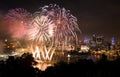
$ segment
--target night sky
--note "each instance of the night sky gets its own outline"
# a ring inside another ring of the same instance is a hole
[[[40,7],[45,6],[43,5],[53,4],[57,4],[61,7],[63,7],[68,10],[70,10],[71,14],[77,17],[79,26],[82,32],[82,34],[80,34],[80,38],[88,37],[88,38],[94,34],[94,33],[99,35],[103,35],[106,39],[110,40],[113,37],[115,37],[115,39],[120,40],[120,1],[118,0],[0,0],[0,32],[0,37],[2,38],[5,33],[5,30],[3,29],[7,28],[2,24],[2,21],[1,21],[5,13],[10,9],[18,8],[22,8],[26,9],[31,13],[38,9]]]

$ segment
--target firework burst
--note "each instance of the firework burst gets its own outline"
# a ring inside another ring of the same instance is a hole
[[[65,9],[66,8],[60,8],[58,5],[54,4],[56,5],[49,4],[51,5],[45,6],[41,8],[43,14],[44,13],[46,15],[48,15],[50,19],[54,22],[55,26],[55,29],[54,36],[56,44],[59,44],[61,42],[63,44],[67,43],[68,42],[68,38],[69,38],[69,42],[70,41],[75,39],[77,42],[77,31],[79,33],[80,32],[81,34],[81,31],[78,26],[77,22],[77,18],[70,13],[70,11]]]
[[[13,38],[22,38],[26,33],[25,25],[26,26],[27,26],[33,17],[31,16],[33,15],[28,12],[27,11],[27,10],[20,8],[15,8],[17,9],[13,9],[9,10],[7,14],[6,13],[4,20],[5,18],[5,20],[8,24],[8,30],[10,34],[11,34]]]
[[[29,31],[28,35],[29,39],[35,41],[37,43],[41,43],[45,42],[50,41],[50,39],[52,36],[54,32],[54,25],[52,21],[47,17],[49,16],[45,16],[43,15],[41,16],[36,16],[31,24],[30,28],[29,26],[29,30],[28,33]]]
[[[26,10],[22,8],[17,8],[9,10],[5,17],[5,20],[9,23],[14,24],[15,21],[19,21],[20,22],[21,20],[22,24],[24,21],[24,23],[28,22],[28,18],[30,20],[31,17],[32,19],[32,14],[30,13]]]

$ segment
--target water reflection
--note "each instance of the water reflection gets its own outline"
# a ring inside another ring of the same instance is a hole
[[[32,66],[35,68],[37,68],[41,70],[42,71],[44,71],[48,68],[46,67],[53,66],[53,64],[52,63],[48,63],[44,62],[42,63],[38,63],[35,65]]]

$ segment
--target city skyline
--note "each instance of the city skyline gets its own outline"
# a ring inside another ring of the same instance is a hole
[[[67,0],[63,1],[65,0],[25,0],[27,1],[21,0],[17,1],[11,0],[12,1],[6,0],[1,0],[0,3],[0,35],[1,39],[5,34],[6,36],[6,27],[8,26],[3,26],[5,25],[1,23],[3,22],[1,21],[4,15],[5,14],[6,14],[8,10],[16,8],[24,8],[31,12],[33,12],[38,9],[38,8],[48,4],[57,4],[61,7],[65,7],[68,10],[78,19],[78,23],[80,28],[82,32],[82,34],[80,34],[80,38],[89,37],[93,36],[92,35],[92,34],[96,34],[104,36],[105,38],[109,40],[113,37],[115,37],[115,39],[120,40],[120,35],[119,37],[120,29],[120,22],[119,24],[120,18],[120,4],[118,0],[110,0],[112,1],[106,0],[74,0],[70,0],[72,1]]]

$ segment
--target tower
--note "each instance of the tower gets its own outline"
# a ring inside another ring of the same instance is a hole
[[[111,40],[111,45],[114,46],[115,44],[115,40],[113,36]]]

